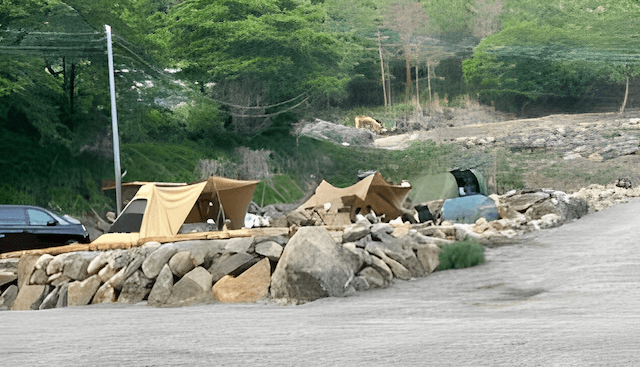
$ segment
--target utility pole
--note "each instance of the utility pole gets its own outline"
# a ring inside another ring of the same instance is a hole
[[[107,44],[108,62],[110,87],[111,103],[112,130],[113,138],[114,160],[115,176],[116,202],[117,208],[116,217],[118,217],[122,210],[122,201],[121,178],[122,178],[120,162],[119,137],[117,121],[117,115],[115,91],[113,56],[112,48],[111,27],[108,25],[104,25],[107,38]]]
[[[386,109],[388,107],[387,96],[385,78],[384,62],[381,44],[381,40],[379,28],[377,32],[378,44],[378,48],[381,65],[382,85],[383,89],[384,101],[384,105]]]

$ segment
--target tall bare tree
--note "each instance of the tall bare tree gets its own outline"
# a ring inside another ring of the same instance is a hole
[[[413,50],[412,40],[414,36],[423,33],[428,24],[428,19],[425,11],[423,7],[420,3],[409,0],[399,0],[392,3],[384,19],[385,26],[393,30],[398,32],[406,62],[406,94],[408,99],[411,100],[411,61]]]
[[[484,38],[499,31],[499,17],[502,12],[503,4],[503,0],[476,0],[470,7],[471,12],[474,16],[470,18],[469,27],[473,35],[479,38]]]

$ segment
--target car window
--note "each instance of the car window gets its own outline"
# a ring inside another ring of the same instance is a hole
[[[27,209],[27,213],[29,218],[29,221],[30,225],[35,225],[46,226],[48,222],[53,220],[55,219],[45,212],[35,209]]]
[[[146,207],[147,203],[147,199],[138,199],[131,202],[127,206],[110,228],[109,233],[135,233],[140,232],[141,225]]]
[[[0,208],[0,225],[26,225],[27,221],[26,214],[24,208],[16,207],[10,207],[6,208]]]

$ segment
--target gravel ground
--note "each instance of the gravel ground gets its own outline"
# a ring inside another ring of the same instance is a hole
[[[214,304],[172,309],[114,305],[0,313],[3,332],[0,338],[1,359],[3,366],[197,366],[201,365],[316,366],[426,365],[445,366],[640,366],[640,262],[638,218],[640,199],[629,203],[610,208],[557,228],[526,236],[517,244],[486,249],[486,264],[467,269],[443,271],[412,281],[397,281],[391,288],[362,292],[352,297],[325,299],[299,306],[279,306],[272,304],[225,305]]]

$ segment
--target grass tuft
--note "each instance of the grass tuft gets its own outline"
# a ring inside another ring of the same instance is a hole
[[[437,270],[458,269],[465,268],[485,263],[484,248],[480,243],[470,240],[463,240],[465,241],[456,242],[450,245],[443,247],[439,255],[440,264]]]

